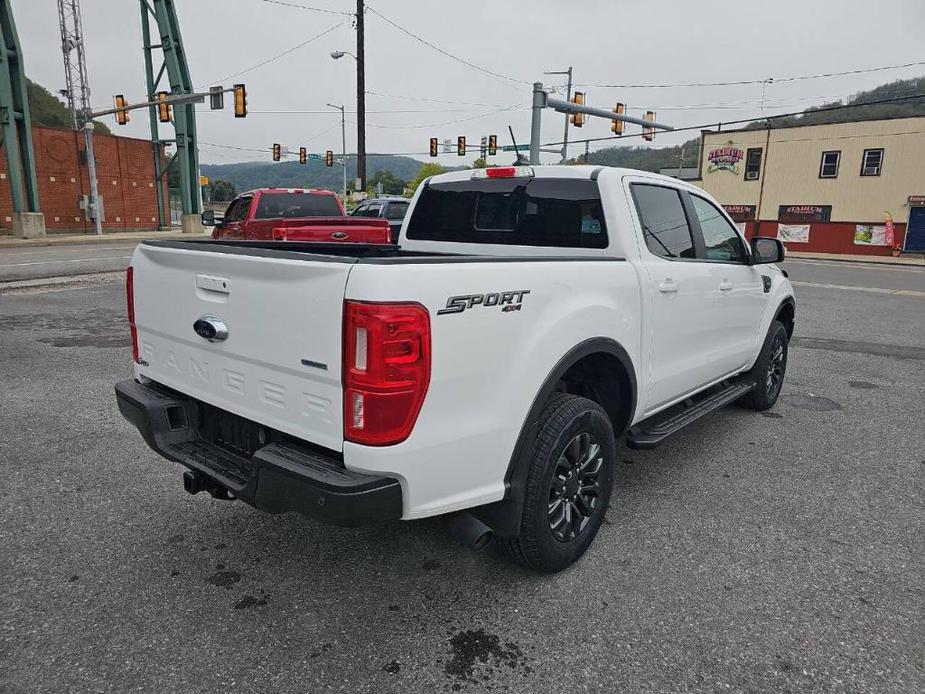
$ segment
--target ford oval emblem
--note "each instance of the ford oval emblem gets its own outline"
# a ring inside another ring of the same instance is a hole
[[[222,320],[213,316],[203,316],[194,322],[193,328],[197,335],[211,342],[222,341],[228,338],[228,328]]]

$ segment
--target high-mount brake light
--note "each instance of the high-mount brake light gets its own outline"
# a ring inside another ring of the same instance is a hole
[[[431,358],[429,314],[424,306],[416,303],[374,303],[346,301],[344,319],[343,383],[344,387],[344,432],[346,440],[367,445],[391,445],[403,441],[411,434],[425,397],[429,383]]]
[[[133,266],[128,266],[126,273],[126,292],[127,314],[128,320],[130,327],[132,347],[132,354],[133,362],[139,363],[139,351],[137,331],[135,321],[134,296],[134,287]]]
[[[530,178],[534,177],[534,171],[532,167],[526,166],[513,166],[509,167],[491,167],[473,170],[471,177],[474,181],[476,179],[493,178]]]

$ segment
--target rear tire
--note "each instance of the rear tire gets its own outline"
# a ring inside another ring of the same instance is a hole
[[[785,376],[788,356],[788,336],[785,326],[780,322],[776,320],[772,322],[758,358],[745,378],[755,383],[755,388],[740,401],[743,405],[757,411],[764,411],[774,406],[780,394]]]
[[[517,537],[503,542],[506,551],[515,561],[535,571],[551,573],[564,569],[581,557],[594,539],[604,519],[611,495],[616,448],[612,425],[606,412],[593,401],[573,395],[555,394],[548,402],[541,413],[526,482],[524,503]]]

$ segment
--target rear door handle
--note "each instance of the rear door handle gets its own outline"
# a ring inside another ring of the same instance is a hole
[[[732,290],[734,285],[727,280],[723,280],[719,286],[720,291],[726,292]]]
[[[671,278],[667,278],[657,286],[659,292],[666,293],[676,293],[678,290],[678,286]]]

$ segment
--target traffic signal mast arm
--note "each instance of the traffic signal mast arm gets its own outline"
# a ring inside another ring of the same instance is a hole
[[[546,106],[559,112],[571,114],[578,113],[582,113],[611,120],[617,120],[646,127],[672,131],[674,127],[644,119],[617,113],[611,110],[576,104],[572,102],[546,96]]]
[[[115,107],[108,109],[85,114],[85,117],[93,119],[103,116],[110,115],[153,106],[157,107],[163,105],[172,105],[188,103],[203,103],[206,97],[210,97],[210,92],[200,92],[202,93],[182,94],[170,94],[164,99],[157,99],[150,101],[140,102],[126,105],[122,107]],[[229,93],[234,91],[234,87],[222,89],[222,93]]]

